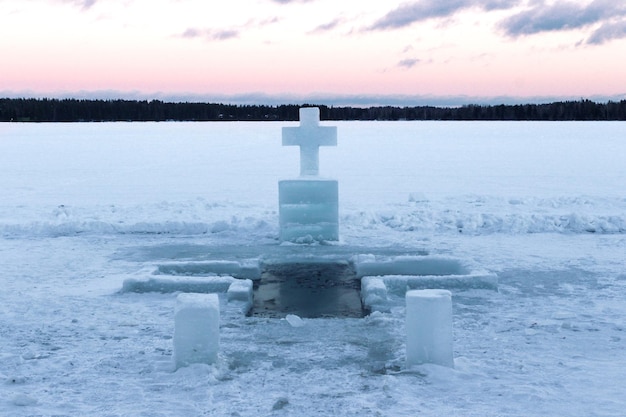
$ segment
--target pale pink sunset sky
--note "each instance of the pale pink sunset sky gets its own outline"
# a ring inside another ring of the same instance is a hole
[[[194,0],[0,0],[0,97],[142,98],[147,99],[267,103],[315,101],[322,104],[463,104],[469,102],[534,102],[554,99],[589,98],[601,101],[626,98],[626,0],[236,0],[220,1]]]

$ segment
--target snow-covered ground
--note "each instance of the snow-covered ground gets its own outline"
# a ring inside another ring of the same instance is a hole
[[[320,149],[321,173],[340,180],[340,241],[335,247],[373,253],[391,249],[403,253],[428,252],[467,260],[499,275],[499,291],[477,290],[453,291],[455,369],[427,365],[408,369],[404,364],[404,307],[358,319],[305,319],[303,327],[292,327],[286,320],[223,314],[220,359],[217,365],[196,365],[174,371],[172,361],[175,294],[119,294],[124,278],[163,262],[200,260],[227,255],[235,257],[275,250],[278,244],[277,181],[298,174],[298,149],[280,147],[280,123],[0,124],[0,416],[223,415],[227,416],[298,415],[621,416],[626,408],[623,383],[626,378],[626,139],[626,123],[337,122],[339,147]]]

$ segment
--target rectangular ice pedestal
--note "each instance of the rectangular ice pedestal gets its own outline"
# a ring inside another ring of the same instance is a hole
[[[280,241],[297,241],[309,238],[318,241],[335,241],[339,239],[338,224],[338,184],[337,180],[317,179],[300,179],[296,180],[284,180],[279,182]]]
[[[227,293],[228,303],[231,304],[241,304],[241,312],[246,315],[252,307],[253,303],[253,282],[248,279],[243,280],[237,280],[232,283],[228,289]]]
[[[390,311],[390,305],[388,299],[387,288],[382,278],[380,277],[364,277],[361,281],[361,294],[362,304],[366,310],[387,312]]]
[[[408,366],[429,363],[450,367],[454,367],[453,350],[452,315],[451,291],[436,289],[429,290],[411,290],[406,293],[406,360]]]
[[[176,303],[175,313],[174,348],[174,360],[176,369],[194,363],[200,363],[211,364],[217,361],[219,346],[219,326],[220,314],[219,299],[216,294],[193,294],[183,293],[178,295]]]

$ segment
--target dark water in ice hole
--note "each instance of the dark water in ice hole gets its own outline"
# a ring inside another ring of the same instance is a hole
[[[251,312],[253,316],[276,317],[284,317],[288,314],[293,314],[307,318],[332,317],[362,317],[364,313],[360,297],[360,282],[351,263],[347,262],[335,262],[307,263],[285,263],[264,265],[261,280],[254,283],[254,304]]]

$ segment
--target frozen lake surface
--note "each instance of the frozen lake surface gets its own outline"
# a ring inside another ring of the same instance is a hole
[[[626,377],[626,191],[626,123],[470,122],[342,122],[321,124],[338,126],[338,147],[320,149],[320,174],[340,180],[340,242],[329,250],[435,254],[463,258],[499,274],[499,291],[475,290],[453,291],[455,370],[434,366],[407,368],[404,363],[404,307],[362,318],[305,319],[303,327],[292,327],[286,320],[225,314],[222,318],[220,360],[216,366],[196,365],[173,372],[172,358],[175,294],[117,294],[125,277],[167,261],[193,261],[289,250],[278,246],[278,180],[298,176],[298,149],[281,148],[281,128],[289,123],[242,123],[0,124],[0,354],[0,414],[13,416],[132,415],[247,416],[270,415],[403,415],[526,416],[530,415],[617,416],[626,408],[622,384]]]

